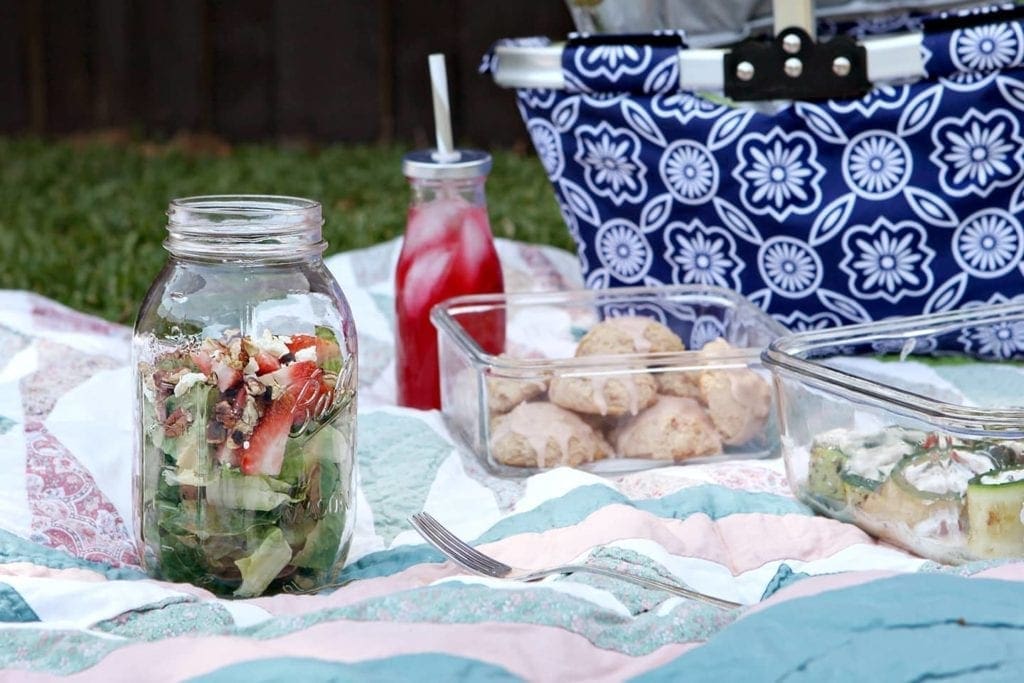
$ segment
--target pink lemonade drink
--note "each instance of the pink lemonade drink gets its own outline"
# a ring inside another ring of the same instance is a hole
[[[436,304],[454,296],[481,293],[499,293],[503,291],[502,272],[490,229],[486,206],[456,194],[423,203],[413,203],[409,211],[405,238],[397,267],[396,280],[397,337],[396,341],[397,397],[399,405],[424,409],[440,408],[437,336],[429,317],[430,310]],[[467,331],[487,353],[499,354],[504,348],[504,321],[491,316],[486,319],[465,321]]]

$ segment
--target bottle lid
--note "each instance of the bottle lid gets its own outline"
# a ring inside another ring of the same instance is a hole
[[[492,161],[490,154],[477,150],[457,150],[451,154],[451,158],[443,159],[436,150],[419,150],[405,154],[402,163],[403,174],[409,178],[440,180],[445,179],[468,179],[486,175],[491,171]]]

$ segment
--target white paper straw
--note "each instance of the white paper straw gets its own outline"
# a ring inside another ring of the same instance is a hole
[[[443,163],[458,160],[460,156],[454,148],[446,71],[445,58],[441,53],[430,54],[428,60],[432,90],[437,152],[433,154],[435,160]]]

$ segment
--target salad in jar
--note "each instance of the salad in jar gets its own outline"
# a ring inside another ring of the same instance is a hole
[[[311,334],[245,336],[238,330],[169,347],[151,339],[138,369],[141,412],[140,457],[137,486],[144,561],[161,579],[192,583],[222,596],[249,597],[280,592],[299,592],[325,586],[343,562],[351,539],[354,480],[352,458],[355,418],[354,360],[344,356],[335,333],[328,327],[316,327]]]

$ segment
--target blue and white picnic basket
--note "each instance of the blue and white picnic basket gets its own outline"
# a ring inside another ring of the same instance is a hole
[[[831,39],[818,38],[810,1],[776,0],[776,32],[772,40],[748,40],[725,49],[689,49],[681,33],[574,36],[561,45],[537,41],[504,41],[484,62],[499,85],[516,88],[518,105],[574,240],[589,288],[700,282],[738,290],[790,329],[800,330],[995,303],[1024,297],[1024,9],[1012,5],[922,16],[904,15],[899,25],[915,30],[870,36],[871,30],[894,26],[864,21],[851,28],[830,24]]]

